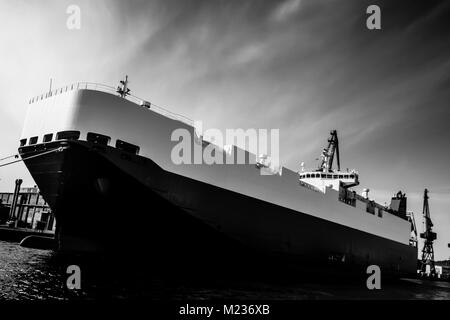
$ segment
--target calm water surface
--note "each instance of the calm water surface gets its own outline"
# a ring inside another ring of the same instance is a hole
[[[205,282],[199,281],[174,280],[173,277],[163,277],[150,270],[146,264],[137,264],[129,265],[119,259],[117,261],[98,258],[75,256],[62,256],[52,251],[22,248],[18,244],[0,241],[0,300],[82,300],[115,299],[202,299],[267,299],[271,300],[338,299],[450,299],[450,282],[435,282],[412,279],[403,279],[394,283],[382,283],[382,290],[368,291],[363,283],[311,283],[307,281],[293,283],[286,281],[279,283],[251,280],[217,280]],[[81,267],[82,289],[75,291],[66,288],[66,268],[72,264],[77,264]]]

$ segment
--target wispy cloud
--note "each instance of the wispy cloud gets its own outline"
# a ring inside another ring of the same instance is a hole
[[[254,43],[252,44],[246,45],[242,48],[237,51],[230,59],[231,65],[239,65],[244,64],[263,58],[265,49],[266,49],[265,45],[261,43]]]
[[[286,0],[277,7],[274,11],[272,17],[272,19],[278,22],[280,22],[284,21],[289,18],[297,12],[300,8],[302,0]]]

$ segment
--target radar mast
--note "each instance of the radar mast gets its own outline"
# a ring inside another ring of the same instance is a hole
[[[117,88],[116,92],[123,98],[130,94],[130,90],[128,87],[128,75],[126,75],[125,80],[121,80],[120,83],[120,84]]]

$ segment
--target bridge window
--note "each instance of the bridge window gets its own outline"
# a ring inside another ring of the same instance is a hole
[[[137,146],[121,140],[117,140],[116,143],[116,148],[120,149],[120,150],[135,154],[138,154],[140,149],[138,146]]]
[[[355,178],[355,175],[351,174],[353,175],[350,175],[350,178],[353,179]]]
[[[325,174],[321,174],[321,178],[325,178],[327,176]]]
[[[45,136],[44,134],[43,141],[44,143],[49,142],[51,142],[53,138],[53,134],[46,134]]]
[[[320,174],[315,174],[315,176],[316,178],[320,178]]]
[[[338,178],[338,175],[333,175],[333,178],[336,179]]]
[[[343,177],[343,175],[339,175],[339,179],[342,179]]]
[[[97,144],[106,145],[108,145],[111,139],[109,136],[104,135],[96,133],[88,132],[87,137],[87,141]]]
[[[327,179],[331,179],[332,177],[332,175],[331,174],[327,174],[326,177]]]
[[[35,137],[31,137],[29,141],[29,145],[33,145],[37,144],[38,138],[36,135]]]
[[[20,146],[25,146],[27,141],[27,139],[21,139],[20,142]]]
[[[306,177],[309,178],[310,178],[310,174],[307,174]]]
[[[349,176],[348,175],[344,175],[344,178],[347,179],[348,179]]]
[[[78,131],[60,131],[62,132],[58,132],[56,136],[56,140],[78,140],[80,136],[80,132]]]

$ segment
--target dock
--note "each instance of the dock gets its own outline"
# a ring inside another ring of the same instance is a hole
[[[14,192],[7,192],[0,193],[0,241],[7,241],[20,243],[26,238],[32,239],[32,241],[28,240],[27,243],[34,243],[34,238],[44,240],[40,242],[52,242],[45,239],[54,239],[55,235],[55,220],[51,209],[40,193],[37,186],[25,188],[21,188],[22,180],[17,178],[16,182]]]
[[[50,231],[40,231],[24,228],[12,228],[5,225],[0,225],[0,240],[3,241],[20,242],[25,238],[29,236],[38,236],[43,237],[54,238],[54,232]]]

